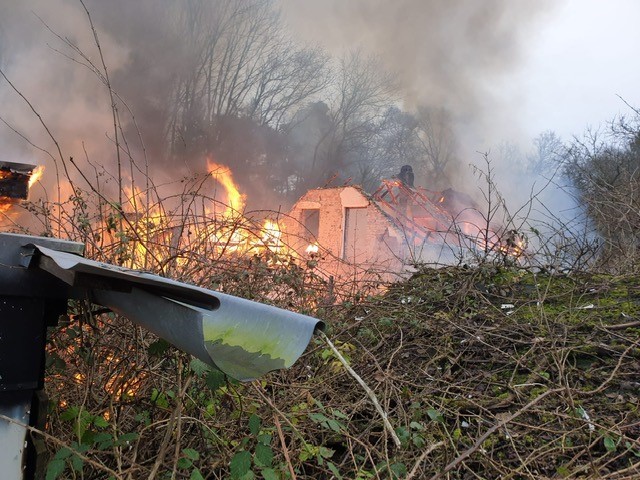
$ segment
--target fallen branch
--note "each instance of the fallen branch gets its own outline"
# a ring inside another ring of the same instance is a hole
[[[287,446],[286,447],[286,442],[279,420],[276,414],[274,414],[273,417],[275,425],[277,429],[280,442],[282,446],[284,456],[291,475],[292,480],[296,480],[296,476],[290,457]]]
[[[607,325],[602,327],[606,330],[612,330],[614,331],[619,330],[623,330],[625,329],[639,327],[640,325],[640,320],[634,320],[636,321],[632,321],[625,323],[621,324]]]

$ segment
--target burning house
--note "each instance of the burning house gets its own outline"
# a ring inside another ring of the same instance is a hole
[[[385,180],[373,194],[367,194],[359,186],[345,186],[310,190],[295,203],[286,226],[287,241],[295,251],[306,252],[309,257],[318,261],[323,270],[339,277],[354,270],[399,273],[407,265],[423,262],[449,262],[460,252],[466,249],[503,251],[500,229],[488,224],[475,201],[466,194],[450,189],[442,191],[430,191],[413,184],[413,173],[410,166],[404,166],[397,177]],[[520,246],[513,243],[515,249],[522,251]],[[519,252],[503,252],[511,254]]]

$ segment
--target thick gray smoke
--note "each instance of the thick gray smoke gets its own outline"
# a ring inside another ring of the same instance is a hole
[[[84,141],[92,154],[99,156],[106,136],[113,137],[109,94],[99,74],[92,68],[102,69],[98,48],[86,13],[78,0],[27,0],[19,2],[3,1],[0,23],[0,67],[15,87],[32,103],[57,138],[66,145]],[[126,105],[119,108],[123,125],[132,121],[127,106],[137,115],[135,107],[153,98],[155,103],[168,91],[172,73],[177,70],[182,46],[179,40],[171,37],[171,30],[167,28],[168,8],[162,1],[144,1],[136,2],[116,1],[104,2],[88,0],[85,4],[92,16],[113,88]],[[37,139],[41,138],[41,128],[27,105],[5,81],[0,81],[3,119]],[[25,143],[10,139],[15,135],[2,128],[0,133],[3,143]],[[155,115],[142,109],[140,119],[147,128]],[[78,48],[87,58],[82,57],[67,41]],[[74,145],[69,150],[79,154]]]
[[[470,163],[479,151],[486,151],[501,141],[519,139],[519,124],[518,91],[509,84],[509,76],[523,60],[529,39],[552,6],[550,1],[533,2],[518,0],[449,1],[435,0],[327,0],[320,2],[289,0],[281,0],[291,27],[305,40],[319,43],[336,52],[357,47],[379,56],[386,67],[396,73],[401,84],[405,109],[410,110],[420,107],[445,110],[451,118],[462,165]]]
[[[468,174],[467,165],[499,139],[516,136],[518,120],[517,91],[507,84],[508,74],[519,65],[528,36],[549,9],[549,3],[507,0],[464,1],[418,0],[385,1],[381,0],[325,0],[321,2],[281,0],[278,4],[295,41],[319,44],[337,56],[355,48],[379,56],[384,66],[398,76],[403,109],[412,112],[425,108],[443,112],[455,137],[459,170]],[[114,163],[114,135],[109,96],[98,75],[81,65],[89,61],[100,67],[100,58],[86,14],[79,0],[27,0],[20,2],[3,1],[0,23],[0,67],[14,85],[31,101],[63,148],[63,154],[76,157],[88,156],[95,164],[108,165]],[[129,150],[140,162],[143,149],[151,165],[166,173],[167,125],[177,78],[198,60],[190,57],[195,43],[202,39],[185,33],[184,25],[203,23],[197,11],[208,12],[215,16],[217,6],[234,2],[220,2],[213,7],[203,0],[175,1],[163,0],[85,0],[95,24],[113,87],[125,103],[119,103],[118,111]],[[0,140],[5,158],[51,164],[47,156],[14,133],[14,128],[39,148],[52,151],[53,143],[25,102],[0,78],[0,117],[11,126],[0,125]],[[171,174],[175,180],[176,166],[182,165],[181,173],[201,171],[203,164],[185,156],[176,164],[173,158]],[[64,43],[65,38],[80,48],[89,58],[84,60]],[[190,14],[184,14],[186,4],[190,5]],[[265,136],[260,142],[276,142]],[[245,157],[254,153],[247,147]]]

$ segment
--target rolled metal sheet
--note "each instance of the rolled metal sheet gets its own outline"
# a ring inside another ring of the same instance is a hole
[[[305,350],[316,328],[325,327],[320,320],[271,306],[178,282],[148,273],[88,260],[79,256],[34,245],[42,257],[37,261],[37,265],[77,289],[85,289],[94,302],[108,307],[210,365],[241,381],[251,380],[270,371],[290,367]]]

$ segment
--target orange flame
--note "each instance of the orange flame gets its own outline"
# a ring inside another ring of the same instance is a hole
[[[244,210],[245,204],[246,196],[240,193],[238,188],[233,179],[231,171],[228,167],[215,163],[209,158],[207,158],[207,168],[210,175],[225,188],[227,196],[227,207],[224,214],[225,217],[232,217],[237,215]]]
[[[187,265],[181,252],[189,252],[195,246],[222,256],[262,256],[268,264],[277,264],[286,260],[288,251],[282,240],[281,227],[276,220],[266,219],[259,225],[252,219],[244,216],[246,196],[240,192],[228,167],[207,160],[208,176],[221,186],[226,202],[224,208],[216,211],[214,207],[204,206],[204,217],[196,214],[184,223],[185,218],[164,206],[160,198],[150,201],[148,194],[136,187],[124,188],[124,199],[122,209],[126,219],[124,232],[111,233],[112,240],[124,239],[128,246],[124,261],[133,268],[148,269],[158,265],[165,265],[165,261],[170,259],[178,266]]]
[[[131,187],[124,187],[125,201],[125,213],[129,218],[135,233],[132,237],[133,246],[131,254],[131,268],[147,269],[150,257],[156,256],[165,257],[165,252],[156,251],[152,246],[165,244],[163,236],[170,230],[169,217],[159,204],[151,204],[146,194],[136,186]]]
[[[37,181],[41,179],[44,172],[44,166],[37,166],[32,172],[29,178],[28,185],[29,190]],[[16,200],[4,197],[0,197],[0,213],[7,213],[17,202]],[[8,170],[0,170],[0,180],[10,177],[12,174],[12,172]]]
[[[44,173],[45,167],[41,165],[39,166],[38,166],[33,170],[29,179],[28,185],[29,189],[38,181],[41,179]]]

